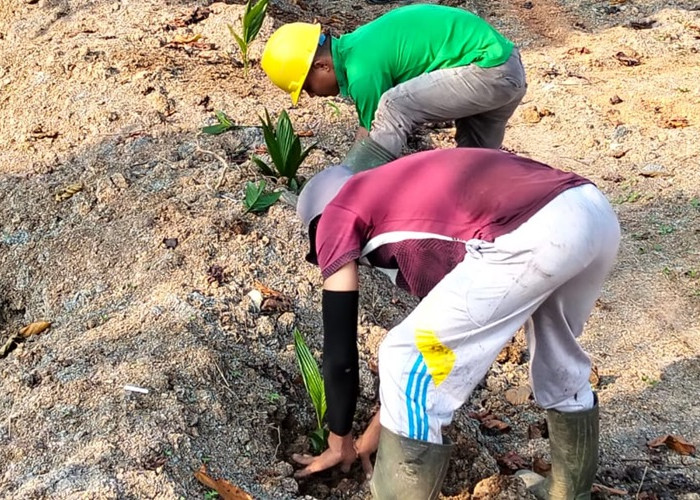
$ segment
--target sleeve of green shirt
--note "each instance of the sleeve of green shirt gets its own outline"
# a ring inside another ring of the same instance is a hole
[[[375,73],[365,74],[359,77],[349,78],[350,84],[348,90],[350,95],[355,103],[360,123],[361,126],[369,130],[374,119],[375,113],[382,95],[393,86],[390,75],[384,72],[373,72]]]

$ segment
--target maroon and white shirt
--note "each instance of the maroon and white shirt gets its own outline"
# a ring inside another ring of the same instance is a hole
[[[532,160],[496,150],[456,148],[423,152],[404,157],[384,166],[354,175],[325,208],[318,224],[315,241],[319,266],[325,279],[353,260],[379,268],[391,277],[393,282],[413,295],[423,297],[465,257],[466,241],[474,239],[489,241],[514,230],[560,193],[590,181],[573,173],[561,171]]]

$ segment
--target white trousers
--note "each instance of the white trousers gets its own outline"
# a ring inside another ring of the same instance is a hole
[[[568,412],[585,410],[593,407],[593,395],[589,383],[590,359],[577,341],[616,257],[620,236],[616,215],[604,196],[595,186],[588,184],[564,191],[517,229],[490,242],[474,240],[467,243],[468,252],[464,260],[439,283],[405,320],[389,332],[379,349],[381,424],[393,432],[411,438],[438,443],[442,442],[441,428],[451,422],[454,411],[466,401],[500,352],[521,325],[526,324],[526,334],[530,355],[530,380],[536,402],[544,408]]]

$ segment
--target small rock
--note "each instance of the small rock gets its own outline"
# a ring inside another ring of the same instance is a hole
[[[277,328],[283,333],[292,333],[296,319],[295,314],[291,312],[285,312],[281,314],[277,320]]]
[[[164,242],[163,243],[167,249],[175,249],[178,245],[178,239],[176,238],[164,238],[162,242]]]
[[[624,137],[630,133],[629,129],[624,126],[621,125],[617,126],[612,136],[616,139],[620,139]]]
[[[251,312],[259,312],[263,301],[263,296],[261,292],[257,289],[253,289],[246,295],[250,301],[250,306]]]
[[[120,189],[125,189],[129,186],[128,182],[124,176],[120,173],[117,173],[110,176],[110,179],[116,188]]]
[[[505,397],[507,401],[513,405],[521,405],[525,403],[529,400],[531,392],[529,385],[525,385],[517,388],[513,388],[509,389],[505,392]]]
[[[613,95],[609,100],[612,105],[616,105],[621,103],[624,102],[618,95]]]
[[[532,494],[527,491],[525,484],[522,480],[515,476],[494,475],[478,483],[475,487],[472,496],[472,500],[508,500],[512,499],[515,500],[530,499],[535,498]]]
[[[658,164],[651,163],[646,165],[640,169],[639,174],[645,177],[670,177],[674,175],[665,169],[662,165]]]
[[[527,1],[523,3],[522,7],[529,10],[533,8],[534,6],[533,2],[529,1]]]

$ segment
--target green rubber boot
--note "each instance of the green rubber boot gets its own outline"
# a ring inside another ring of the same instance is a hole
[[[598,467],[599,411],[596,396],[595,405],[592,409],[580,412],[566,413],[551,410],[547,410],[547,416],[552,464],[551,475],[546,479],[530,471],[522,471],[517,474],[526,484],[529,490],[540,499],[553,500],[590,500],[592,487]]]
[[[392,161],[397,158],[382,146],[370,138],[366,137],[355,142],[347,154],[345,158],[341,163],[348,166],[355,173],[362,171],[371,169]]]
[[[382,427],[380,437],[378,450],[370,486],[374,498],[378,500],[433,500],[437,498],[447,472],[449,461],[453,447],[451,443],[441,445],[412,439],[400,436]]]

